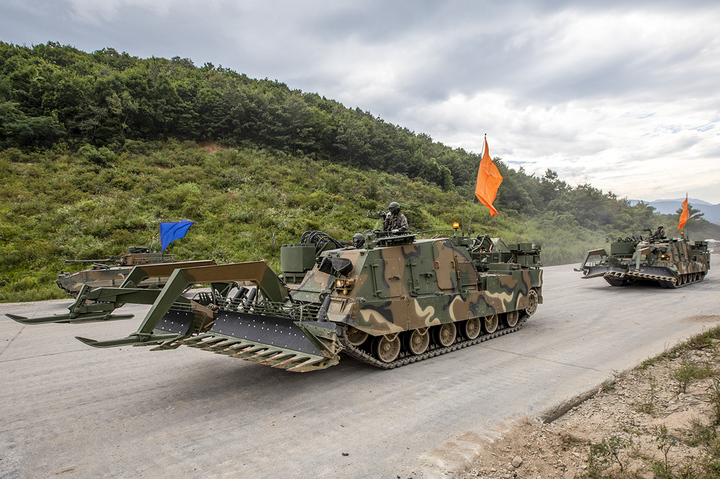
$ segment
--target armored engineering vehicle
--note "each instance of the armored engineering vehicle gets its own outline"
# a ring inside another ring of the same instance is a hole
[[[137,331],[124,338],[102,342],[78,337],[83,343],[97,347],[132,345],[154,346],[154,350],[169,350],[184,345],[297,372],[323,369],[339,363],[341,353],[376,367],[390,369],[435,356],[516,331],[543,301],[540,246],[528,243],[506,244],[502,239],[485,236],[445,236],[418,240],[415,234],[392,235],[379,231],[365,232],[361,247],[347,247],[323,234],[305,234],[300,243],[281,246],[281,277],[271,270],[265,261],[182,268],[174,270],[163,290],[137,289],[138,285],[163,265],[137,265],[119,287],[83,288],[67,314],[29,319],[8,313],[9,317],[22,323],[76,323],[127,318],[112,312],[127,302],[152,305]],[[184,293],[193,285],[209,285],[194,296]]]
[[[611,243],[609,255],[604,248],[588,251],[579,271],[583,272],[583,279],[602,277],[612,286],[624,286],[639,282],[654,282],[665,288],[675,288],[703,280],[710,267],[710,255],[706,241],[696,241],[690,245],[684,235],[679,238],[664,238],[656,239],[651,236],[644,240],[641,236],[634,236],[618,239]]]
[[[56,280],[56,284],[71,297],[76,297],[81,287],[85,284],[95,287],[119,286],[136,265],[167,263],[175,262],[175,255],[152,252],[146,247],[129,246],[128,252],[118,256],[113,256],[103,259],[81,260],[66,260],[65,263],[93,263],[92,267],[78,272],[61,272]],[[138,286],[143,287],[162,287],[170,276],[155,276],[144,279]],[[205,265],[214,264],[214,261],[205,261]],[[103,263],[115,263],[113,265]]]

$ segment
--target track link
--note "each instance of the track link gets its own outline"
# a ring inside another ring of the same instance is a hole
[[[692,273],[683,274],[680,278],[642,273],[632,271],[627,273],[609,272],[603,274],[606,281],[613,286],[623,286],[631,284],[638,280],[651,281],[657,282],[662,288],[675,289],[680,288],[685,286],[703,281],[706,272]]]
[[[472,340],[457,341],[451,345],[446,347],[442,347],[431,344],[425,353],[418,355],[414,355],[406,351],[401,352],[401,356],[392,362],[383,362],[357,347],[349,343],[344,335],[339,338],[343,346],[343,353],[357,360],[381,369],[392,369],[410,364],[448,353],[498,337],[518,331],[530,316],[525,316],[519,320],[517,324],[512,328],[506,327],[499,329],[493,333],[483,334]],[[367,340],[371,340],[370,336]]]
[[[666,288],[674,289],[683,287],[685,286],[703,281],[706,274],[706,272],[702,272],[698,273],[690,273],[681,275],[682,279],[679,281],[673,277],[674,281],[660,281],[661,285]]]

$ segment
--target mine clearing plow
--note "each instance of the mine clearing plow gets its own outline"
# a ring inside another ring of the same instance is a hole
[[[137,331],[124,338],[100,341],[81,337],[76,338],[91,347],[142,346],[155,346],[154,350],[174,349],[182,345],[295,371],[305,371],[327,367],[338,362],[337,353],[341,347],[338,342],[334,323],[312,321],[318,314],[319,307],[312,304],[294,304],[288,301],[288,291],[280,280],[264,261],[247,263],[201,266],[175,269],[163,290],[131,287],[167,265],[147,265],[136,268],[120,288],[91,288],[84,284],[68,313],[44,317],[30,318],[8,314],[11,319],[24,324],[97,322],[130,319],[133,315],[113,314],[125,304],[141,304],[152,305]],[[195,284],[211,284],[210,292],[198,292],[192,300],[182,295]],[[252,286],[238,286],[249,282]]]

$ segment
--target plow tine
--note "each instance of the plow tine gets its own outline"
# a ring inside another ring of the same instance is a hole
[[[278,363],[283,360],[296,355],[293,353],[280,351],[276,354],[270,357],[266,358],[258,363],[269,365],[273,365]]]
[[[306,361],[311,358],[310,357],[305,355],[294,355],[294,356],[283,361],[279,363],[278,362],[278,366],[288,369],[289,369],[294,366],[297,366],[297,364],[293,365],[293,363],[295,363],[299,361]]]
[[[190,347],[205,349],[227,340],[226,338],[209,337],[202,341],[197,342],[193,344],[189,344]]]
[[[194,345],[201,342],[206,339],[214,337],[213,335],[207,334],[202,334],[197,336],[190,338],[185,339],[183,342],[184,345],[188,345],[189,346]]]
[[[241,352],[246,349],[253,346],[255,343],[244,341],[239,341],[237,344],[230,346],[222,351],[219,351],[223,354],[231,355],[237,353]]]
[[[289,358],[285,359],[278,359],[279,362],[275,362],[270,366],[277,368],[287,369],[292,366],[292,363],[301,360],[307,359],[307,357],[303,356],[298,357],[298,354],[288,354]]]
[[[270,358],[278,353],[282,352],[282,350],[278,349],[267,349],[269,350],[259,352],[253,356],[252,355],[252,360],[257,362],[261,362]]]
[[[216,354],[218,354],[223,355],[231,357],[236,357],[232,355],[236,354],[236,350],[231,347],[223,349],[210,351]]]
[[[204,349],[211,352],[219,352],[223,351],[232,346],[240,342],[242,340],[234,340],[226,339],[226,340],[216,344],[213,346],[205,348]]]
[[[299,364],[292,367],[288,368],[288,371],[298,370],[298,371],[305,368],[321,362],[326,359],[322,357],[317,357],[315,358],[308,358],[303,362]]]
[[[246,359],[250,357],[255,355],[256,352],[268,349],[271,346],[261,345],[257,345],[250,348],[230,355],[237,358]]]

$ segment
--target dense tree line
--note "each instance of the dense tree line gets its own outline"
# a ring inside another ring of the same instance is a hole
[[[207,63],[197,68],[190,59],[177,57],[169,60],[161,58],[142,59],[108,48],[90,54],[54,43],[24,47],[0,42],[0,147],[50,147],[60,140],[75,146],[86,144],[118,150],[126,140],[162,140],[169,138],[198,141],[212,141],[236,147],[246,142],[276,148],[289,153],[343,162],[352,166],[405,174],[411,177],[421,176],[445,188],[470,181],[479,161],[476,155],[443,146],[425,135],[419,135],[386,122],[358,109],[353,110],[313,93],[303,93],[277,81],[250,79],[245,75]]]

